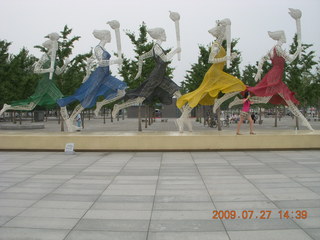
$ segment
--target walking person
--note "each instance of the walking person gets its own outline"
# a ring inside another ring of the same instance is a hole
[[[80,131],[82,123],[81,114],[80,113],[76,116],[76,119],[78,130],[76,131]]]
[[[238,122],[236,135],[242,135],[240,132],[241,124],[242,126],[243,121],[247,119],[249,122],[250,133],[251,135],[255,135],[255,133],[253,131],[253,121],[250,114],[249,115],[250,109],[250,105],[254,103],[250,101],[250,94],[247,90],[244,95],[243,104],[242,111],[241,109],[240,116],[240,121]]]

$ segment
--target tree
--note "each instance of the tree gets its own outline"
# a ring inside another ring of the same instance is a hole
[[[306,88],[306,98],[309,106],[313,106],[316,107],[318,114],[318,118],[320,118],[320,61],[318,61],[318,64],[316,68],[316,73],[308,76],[311,78],[310,83]]]
[[[11,43],[1,40],[0,43],[0,93],[1,91],[0,98],[0,106],[2,106],[5,102],[13,96],[11,94],[9,90],[7,89],[11,87],[10,81],[8,81],[8,71],[9,67],[10,59],[9,60],[10,54],[8,53],[8,49],[11,44]]]
[[[243,70],[241,79],[245,85],[249,86],[253,86],[256,85],[255,79],[254,79],[257,72],[257,65],[253,65],[249,64],[245,66],[244,65],[244,70]]]
[[[39,76],[33,73],[33,66],[37,59],[33,56],[28,54],[30,53],[24,48],[16,55],[12,55],[8,53],[8,47],[12,44],[5,41],[0,41],[0,89],[1,93],[0,98],[0,105],[19,99],[24,99],[31,95],[39,78]]]
[[[185,80],[181,82],[182,92],[183,93],[185,93],[193,91],[199,87],[206,73],[212,64],[208,62],[211,46],[212,45],[202,46],[204,45],[199,45],[199,54],[197,63],[192,64],[190,70],[187,70],[187,74],[185,76]]]
[[[19,53],[12,58],[10,62],[10,66],[8,70],[9,80],[11,84],[12,88],[7,90],[12,92],[14,96],[9,101],[21,99],[24,99],[30,96],[33,92],[39,79],[39,75],[35,74],[33,71],[33,66],[37,59],[33,56],[29,56],[29,52],[24,47]]]

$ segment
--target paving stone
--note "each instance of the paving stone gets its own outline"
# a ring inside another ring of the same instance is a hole
[[[86,210],[80,209],[72,209],[44,208],[29,208],[19,215],[19,216],[28,217],[38,217],[57,218],[80,218],[84,215],[85,211]]]
[[[214,206],[212,202],[168,202],[170,203],[162,202],[155,202],[153,208],[154,211],[159,210],[184,210],[197,211],[202,210],[211,211],[215,210]]]
[[[128,211],[124,210],[89,210],[85,215],[83,218],[86,219],[110,219],[126,220],[124,219],[133,220],[150,220],[151,212],[152,211],[136,211],[132,210]]]
[[[224,232],[150,232],[147,240],[196,240],[194,239],[201,240],[229,240],[229,239],[228,235]]]
[[[314,239],[316,240],[320,239],[320,229],[304,229],[305,232]]]
[[[212,218],[212,211],[188,211],[184,210],[172,211],[168,211],[165,210],[161,211],[153,211],[152,216],[152,220],[192,220],[190,219],[199,220],[211,220]]]
[[[20,207],[0,207],[0,216],[5,217],[16,216],[27,209],[28,208]]]
[[[251,239],[258,240],[278,240],[282,239],[299,240],[312,240],[312,238],[306,234],[303,230],[297,229],[291,229],[287,230],[269,230],[249,231],[228,231],[231,240],[247,240]]]
[[[14,217],[10,216],[0,216],[0,226],[4,225],[6,223]]]
[[[272,151],[200,152],[80,152],[72,156],[54,152],[38,152],[34,153],[24,152],[0,152],[0,239],[18,239],[64,240],[68,239],[85,240],[111,239],[116,240],[136,239],[151,240],[208,239],[228,240],[251,239],[260,240],[283,239],[300,240],[319,239],[320,196],[319,192],[320,166],[320,150],[312,151]],[[259,213],[267,210],[272,212],[270,219],[212,219],[215,208],[219,211],[235,210],[238,217],[244,210]],[[278,210],[293,212],[305,210],[309,213],[307,219],[280,219]]]
[[[106,219],[83,219],[76,225],[76,230],[84,230],[107,231],[128,232],[134,231],[138,232],[139,231],[144,232],[148,231],[149,224],[150,220],[124,220],[114,219],[110,220]]]
[[[187,220],[183,219],[185,220],[152,220],[151,222],[149,231],[154,232],[194,232],[192,231],[199,232],[207,232],[224,231],[224,226],[223,226],[221,221],[219,220]]]
[[[43,229],[69,229],[71,230],[76,224],[79,220],[79,219],[58,218],[33,217],[15,217],[10,221],[5,224],[4,227],[15,227],[22,228]]]
[[[34,208],[44,208],[51,209],[49,208],[58,209],[89,209],[89,208],[93,203],[93,202],[67,201],[52,201],[40,200],[31,207]]]
[[[147,235],[147,232],[121,232],[101,231],[82,231],[76,230],[78,231],[72,231],[65,240],[104,240],[108,239],[117,240],[145,240]]]
[[[96,201],[99,202],[128,202],[126,203],[133,202],[153,202],[154,196],[146,195],[103,195]]]
[[[147,211],[151,211],[153,206],[153,202],[149,201],[151,202],[97,202],[90,208],[93,210],[136,210]]]
[[[245,209],[249,210],[260,209],[267,210],[274,209],[278,209],[276,205],[271,201],[243,201],[245,202],[237,201],[215,201],[214,203],[218,210],[226,210]]]
[[[320,229],[320,217],[319,217],[320,215],[319,215],[315,217],[308,216],[306,219],[293,219],[301,228],[306,229],[313,228]]]
[[[63,230],[43,229],[22,228],[9,228],[1,227],[0,230],[0,240],[22,240],[31,239],[52,240],[62,240],[67,235],[68,231],[69,230]]]
[[[30,206],[34,204],[37,200],[32,200],[16,199],[0,199],[0,207],[12,207],[25,208]]]
[[[288,229],[296,229],[300,227],[296,224],[290,219],[268,218],[270,219],[224,219],[223,221],[224,225],[228,232],[229,231],[237,231],[256,230],[267,230]]]

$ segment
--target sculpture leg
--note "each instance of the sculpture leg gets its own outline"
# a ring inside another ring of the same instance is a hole
[[[238,98],[239,97],[235,97],[235,99],[229,104],[228,108],[232,108],[234,106],[243,104],[243,100]]]
[[[61,115],[64,121],[66,121],[69,117],[66,106],[62,107],[61,106],[60,111]]]
[[[172,94],[178,99],[182,96],[180,91],[179,90],[175,92]]]
[[[250,100],[254,103],[252,104],[264,103],[268,103],[272,96],[265,97],[261,97],[253,96],[255,97],[251,97]],[[228,107],[230,108],[237,105],[241,105],[243,104],[243,100],[238,98],[237,96],[229,105]]]
[[[115,118],[116,118],[117,115],[120,110],[137,104],[142,104],[145,99],[144,97],[138,97],[134,99],[131,99],[121,104],[115,104],[112,112],[112,117]]]
[[[1,109],[0,113],[0,117],[5,111],[9,110],[26,111],[30,111],[34,109],[37,105],[38,102],[30,102],[29,104],[25,105],[13,106],[6,104],[4,104],[3,109]]]
[[[111,99],[104,99],[103,101],[99,102],[96,103],[96,109],[94,111],[95,116],[98,117],[100,111],[103,106],[110,103],[115,101],[121,98],[125,95],[125,90],[118,90],[116,97],[115,97]]]
[[[8,110],[10,110],[11,106],[12,105],[5,104],[4,105],[0,112],[0,116],[5,112]]]
[[[22,111],[24,110],[25,111],[30,111],[34,109],[36,107],[37,103],[38,102],[30,102],[29,104],[25,105],[13,106],[5,104],[4,103],[4,108],[6,108],[6,110],[15,110],[20,111],[18,110]]]
[[[294,104],[291,100],[286,100],[285,98],[285,100],[288,105],[290,111],[297,117],[301,120],[303,125],[307,127],[309,130],[314,131],[314,130],[310,124],[307,120],[299,110]]]
[[[255,97],[251,97],[250,99],[253,103],[254,104],[264,103],[268,103],[272,96],[265,97],[261,97],[253,96]]]
[[[74,125],[73,126],[73,122],[76,116],[84,110],[84,109],[81,104],[80,104],[76,106],[73,112],[69,118],[65,120],[65,121],[67,128],[68,132],[73,132],[77,130],[80,130],[81,128],[82,127],[78,127]]]
[[[225,95],[220,98],[215,100],[214,106],[213,109],[214,114],[218,108],[219,108],[222,103],[231,98],[239,93],[240,92],[231,92],[233,93],[229,93],[223,94]]]
[[[176,93],[175,91],[173,95],[178,99],[179,99],[182,95],[180,91],[176,91]],[[182,113],[182,109],[178,109],[181,111]]]
[[[179,132],[181,132],[182,133],[184,129],[184,125],[185,123],[188,127],[189,131],[192,131],[192,125],[191,121],[189,117],[189,115],[191,112],[193,108],[192,108],[187,104],[180,109],[182,112],[181,117],[176,120],[177,126],[178,124]]]

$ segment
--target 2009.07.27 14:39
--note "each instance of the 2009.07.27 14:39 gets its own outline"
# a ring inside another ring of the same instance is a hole
[[[212,219],[267,219],[271,218],[272,210],[262,210],[258,211],[250,210],[245,210],[238,212],[234,210],[214,210]],[[299,210],[293,211],[285,210],[281,210],[277,212],[280,219],[286,219],[290,218],[301,219],[306,219],[309,213],[305,210]]]

